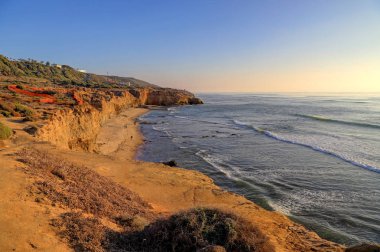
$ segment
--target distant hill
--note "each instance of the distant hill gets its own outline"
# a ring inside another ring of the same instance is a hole
[[[81,72],[67,65],[52,65],[48,62],[39,62],[35,60],[28,59],[12,60],[0,54],[0,76],[17,77],[29,77],[45,79],[49,81],[53,84],[64,85],[68,85],[88,87],[126,87],[124,88],[133,87],[131,88],[140,87],[146,87],[159,88],[159,86],[140,80],[130,77],[108,76]]]
[[[159,88],[159,86],[142,80],[136,79],[132,77],[128,77],[110,76],[106,76],[102,75],[102,77],[112,80],[118,83],[123,85],[127,85],[130,83],[131,86],[144,87],[150,87]],[[101,76],[100,74],[99,76]]]

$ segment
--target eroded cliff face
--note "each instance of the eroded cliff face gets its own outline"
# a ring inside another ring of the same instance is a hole
[[[199,104],[203,102],[189,92],[170,89],[160,89],[156,90],[148,88],[134,89],[126,91],[103,91],[84,89],[78,89],[75,94],[78,100],[83,101],[83,104],[77,106],[56,111],[52,117],[37,131],[37,137],[41,140],[50,142],[62,148],[67,149],[82,150],[90,152],[97,152],[96,139],[100,129],[104,122],[112,116],[117,114],[122,110],[128,107],[134,107],[142,105],[159,105],[164,106],[190,104]]]
[[[138,100],[128,92],[121,92],[117,93],[109,92],[96,93],[92,94],[83,91],[78,93],[85,101],[83,105],[76,106],[72,109],[66,109],[57,111],[46,123],[45,125],[38,130],[37,137],[41,140],[50,142],[64,149],[79,149],[92,152],[92,151],[96,151],[95,140],[96,142],[96,137],[103,123],[112,116],[119,113],[121,110],[131,106],[136,106],[140,104]]]

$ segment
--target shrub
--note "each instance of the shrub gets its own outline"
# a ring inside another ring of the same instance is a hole
[[[62,237],[68,239],[72,247],[79,251],[200,251],[205,248],[216,247],[222,248],[228,251],[247,251],[265,252],[274,251],[272,246],[260,232],[248,222],[240,218],[233,214],[223,212],[217,209],[201,208],[197,208],[185,212],[181,212],[166,219],[161,219],[143,228],[147,223],[146,219],[136,216],[133,218],[126,217],[125,222],[125,232],[112,230],[103,225],[97,218],[85,216],[84,214],[76,212],[62,214],[58,219],[53,220],[52,224],[60,230],[59,233]]]
[[[146,227],[143,231],[134,233],[126,237],[122,249],[129,251],[195,251],[211,245],[217,245],[222,246],[228,251],[270,251],[271,249],[265,242],[266,240],[262,234],[253,226],[248,222],[231,213],[226,213],[216,209],[202,208],[197,208],[189,211],[179,213],[174,215],[167,219],[161,219]]]
[[[0,101],[0,110],[9,112],[10,114],[14,114],[15,110],[14,112],[14,105],[3,101]]]
[[[89,217],[85,217],[80,213],[76,213],[72,212],[62,214],[59,219],[55,219],[51,222],[53,226],[60,230],[59,235],[64,238],[68,239],[69,243],[73,247],[75,251],[93,251],[99,252],[104,251],[105,235],[106,229],[101,223],[98,219],[93,218]]]
[[[11,112],[3,110],[0,110],[0,114],[4,116],[5,117],[10,117],[11,116]]]
[[[7,139],[13,135],[13,133],[12,129],[5,125],[1,123],[0,124],[0,140],[4,140]]]
[[[15,109],[14,109],[15,111],[20,113],[25,116],[32,116],[34,113],[34,111],[30,108],[24,105],[18,103],[16,104],[15,105]]]

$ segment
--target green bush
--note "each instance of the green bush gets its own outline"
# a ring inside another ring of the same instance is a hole
[[[16,104],[15,105],[15,109],[14,109],[15,111],[20,113],[24,115],[25,116],[32,116],[34,113],[34,111],[30,108],[24,105],[18,103]]]
[[[14,112],[14,108],[13,104],[8,103],[6,102],[0,101],[0,110],[2,110],[7,111],[11,113]]]
[[[5,125],[0,122],[0,140],[8,139],[8,138],[12,136],[13,132],[12,129]]]
[[[10,117],[12,115],[11,112],[3,110],[0,110],[0,114],[4,116],[5,117]]]

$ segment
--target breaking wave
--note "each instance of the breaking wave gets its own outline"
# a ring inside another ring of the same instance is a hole
[[[286,138],[274,133],[264,129],[257,127],[251,125],[251,124],[243,122],[237,120],[233,120],[234,123],[241,126],[244,126],[273,139],[283,142],[297,145],[301,146],[306,147],[315,151],[321,152],[321,153],[333,156],[342,160],[358,167],[366,169],[373,172],[380,173],[380,168],[373,166],[348,158],[341,154],[333,152],[329,150],[316,146],[309,144],[303,143],[299,141],[291,139]]]
[[[351,121],[347,121],[343,120],[333,119],[321,116],[316,115],[298,114],[294,114],[297,116],[309,119],[326,122],[341,124],[353,126],[364,127],[371,128],[380,129],[380,125],[367,123]]]
[[[237,179],[233,175],[234,172],[239,172],[238,170],[227,164],[220,158],[215,155],[208,154],[206,150],[201,150],[197,152],[196,151],[196,155],[200,157],[206,162],[216,169],[224,174],[229,178],[233,179]]]

